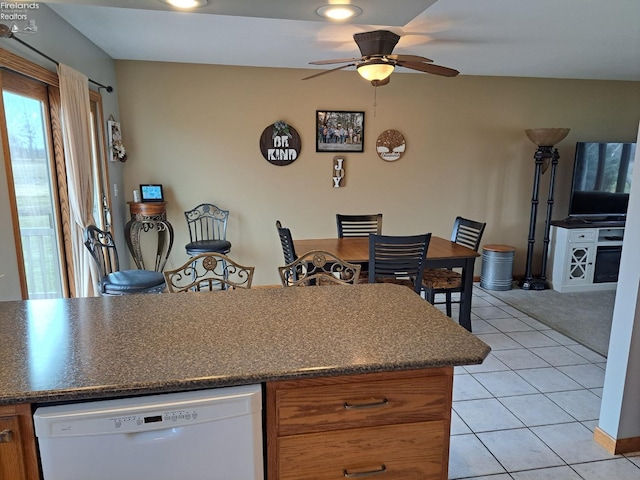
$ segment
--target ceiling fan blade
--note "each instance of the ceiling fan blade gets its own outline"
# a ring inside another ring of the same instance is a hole
[[[398,66],[400,66],[420,71],[427,73],[449,77],[456,77],[460,72],[454,69],[438,65],[428,63],[410,62],[398,62]]]
[[[425,57],[415,55],[397,54],[392,54],[384,56],[389,59],[404,62],[432,62],[434,61]]]
[[[301,80],[304,80],[310,79],[333,72],[349,67],[357,65],[353,63],[351,64],[344,65],[328,70],[324,70],[316,74],[306,77]]]
[[[355,33],[353,37],[362,55],[362,58],[349,58],[325,60],[309,62],[313,65],[328,65],[342,63],[346,64],[329,70],[325,70],[302,79],[305,80],[310,79],[352,66],[385,65],[393,67],[399,66],[427,73],[448,77],[456,77],[460,72],[451,68],[433,64],[433,60],[419,55],[401,54],[393,54],[393,49],[399,41],[400,36],[388,30],[376,30],[378,31]],[[371,82],[374,87],[389,84],[389,76],[382,80],[375,80]]]
[[[358,58],[347,58],[343,59],[323,60],[309,62],[310,64],[317,65],[325,65],[339,63],[343,63],[350,62],[359,61],[362,59]]]

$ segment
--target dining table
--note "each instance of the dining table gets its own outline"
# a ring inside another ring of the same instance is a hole
[[[456,243],[450,240],[432,235],[428,246],[426,262],[426,268],[460,268],[462,273],[462,283],[460,295],[459,324],[471,332],[471,308],[475,260],[480,254],[474,250]],[[349,237],[337,238],[298,239],[293,242],[296,253],[300,255],[313,250],[324,250],[334,254],[343,260],[353,263],[367,264],[369,260],[369,237]]]

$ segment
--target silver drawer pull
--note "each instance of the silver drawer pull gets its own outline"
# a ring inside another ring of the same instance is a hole
[[[12,441],[13,432],[9,429],[4,429],[6,430],[0,431],[0,443],[8,443]]]
[[[367,403],[357,404],[353,404],[348,402],[344,402],[344,409],[360,409],[375,408],[385,406],[388,404],[388,400],[385,398],[381,399],[383,400]]]
[[[386,467],[383,463],[380,467],[374,470],[358,472],[349,473],[346,469],[343,470],[343,474],[345,478],[361,478],[381,474],[387,471]]]

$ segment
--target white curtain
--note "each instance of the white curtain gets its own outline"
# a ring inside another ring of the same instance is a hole
[[[75,297],[94,296],[94,269],[90,255],[83,243],[84,230],[87,225],[96,223],[93,217],[93,186],[91,152],[91,127],[88,79],[85,75],[65,65],[59,64],[58,71],[61,105],[62,129],[69,200],[70,222],[75,290]]]

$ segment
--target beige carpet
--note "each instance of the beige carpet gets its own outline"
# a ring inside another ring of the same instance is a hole
[[[615,297],[615,291],[610,291],[578,293],[560,293],[553,290],[533,291],[523,290],[515,286],[512,290],[504,291],[497,291],[487,290],[488,293],[593,350],[605,356],[607,355]]]

